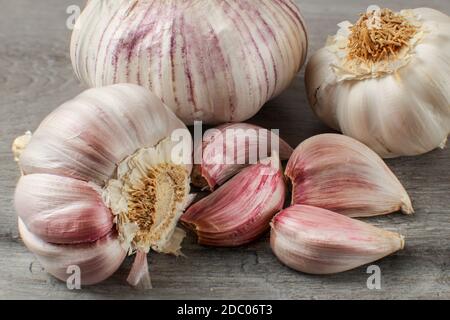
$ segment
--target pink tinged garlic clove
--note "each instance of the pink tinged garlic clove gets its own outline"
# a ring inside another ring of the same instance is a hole
[[[31,174],[33,175],[22,176],[17,186],[15,196],[15,206],[17,214],[27,226],[28,230],[45,241],[58,244],[66,244],[96,241],[111,232],[113,228],[113,216],[109,209],[105,206],[98,191],[95,186],[82,181],[69,178],[43,174]]]
[[[255,115],[267,101],[273,98],[289,87],[306,59],[308,43],[305,22],[293,0],[273,0],[256,1],[252,0],[202,1],[196,0],[114,1],[102,0],[89,2],[78,19],[72,35],[71,48],[71,58],[74,70],[78,78],[88,87],[100,87],[115,83],[134,83],[146,87],[157,95],[188,125],[199,119],[209,124],[244,121]]]
[[[363,222],[345,216],[331,211],[309,206],[295,205],[280,212],[273,220],[270,240],[273,252],[284,264],[298,271],[313,274],[331,274],[346,271],[380,259],[404,248],[404,237],[398,234],[380,229]]]
[[[276,151],[280,156],[281,160],[288,160],[292,154],[293,150],[286,142],[273,132],[258,126],[244,123],[238,123],[236,124],[227,124],[207,131],[203,140],[203,143],[199,145],[195,151],[195,157],[199,159],[201,163],[194,166],[192,177],[192,183],[196,186],[202,188],[208,187],[210,190],[214,190],[217,186],[221,185],[248,165],[255,164],[260,160],[270,156],[272,150]]]
[[[301,204],[314,206],[334,211],[352,217],[361,217],[383,215],[402,210],[406,215],[414,212],[409,196],[400,182],[379,156],[365,145],[351,138],[336,134],[323,134],[311,138],[303,142],[294,152],[286,168],[286,174],[292,182],[293,188],[292,204]]]
[[[99,283],[108,278],[119,268],[126,256],[126,252],[122,247],[114,231],[102,238],[94,242],[74,245],[58,245],[47,243],[29,231],[21,219],[19,217],[19,232],[22,239],[29,250],[34,253],[39,261],[46,271],[62,281],[66,281],[71,274],[67,272],[70,266],[76,266],[80,268],[81,285],[91,285]]]
[[[274,155],[270,161],[253,165],[245,169],[210,195],[191,206],[181,218],[182,223],[194,231],[197,235],[199,244],[223,247],[232,247],[246,244],[260,237],[269,227],[270,218],[284,206],[286,188],[284,179],[279,162],[278,155]]]

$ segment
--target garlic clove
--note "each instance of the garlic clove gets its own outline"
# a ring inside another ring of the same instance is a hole
[[[65,281],[69,278],[68,268],[72,266],[80,267],[81,285],[91,285],[99,283],[108,278],[119,268],[126,256],[126,252],[120,244],[116,234],[113,232],[94,242],[74,245],[58,245],[47,243],[30,232],[19,217],[19,232],[22,239],[29,250],[34,253],[41,264],[48,272],[60,280]]]
[[[191,0],[181,1],[89,1],[78,19],[73,31],[71,43],[71,58],[75,74],[88,87],[100,87],[116,83],[134,83],[146,87],[157,95],[187,124],[192,124],[197,119],[209,124],[244,121],[255,115],[267,101],[279,94],[289,86],[306,60],[308,42],[305,24],[298,7],[290,0],[256,2],[252,0],[206,1]]]
[[[292,182],[293,188],[292,204],[301,204],[314,206],[334,211],[352,217],[361,217],[382,215],[401,210],[406,214],[410,214],[414,212],[409,196],[400,182],[379,156],[365,145],[351,138],[336,134],[324,134],[310,138],[298,146],[288,163],[286,170],[286,174]]]
[[[271,154],[272,150],[277,151],[280,156],[281,160],[288,160],[292,154],[293,150],[287,143],[276,134],[264,128],[254,125],[242,123],[223,125],[215,129],[208,130],[205,134],[202,144],[198,146],[195,155],[201,158],[201,164],[195,164],[192,176],[192,183],[196,186],[202,188],[208,187],[210,190],[214,190],[217,186],[221,185],[248,165],[255,164],[261,159],[268,158]]]
[[[48,242],[62,244],[93,242],[107,235],[113,228],[113,216],[108,208],[104,205],[97,186],[82,181],[69,178],[43,174],[34,174],[21,177],[16,188],[15,199],[15,210],[30,231],[40,238]]]
[[[144,88],[129,84],[120,84],[107,87],[87,90],[72,100],[59,107],[44,120],[34,134],[30,142],[20,157],[20,166],[25,174],[44,173],[65,176],[89,182],[94,182],[101,186],[108,181],[116,169],[116,165],[129,155],[135,153],[138,149],[157,145],[160,141],[169,137],[178,129],[186,129],[183,123],[154,95]]]
[[[353,269],[365,264],[373,262],[402,249],[404,245],[404,237],[398,234],[380,229],[363,222],[327,210],[309,206],[295,205],[282,211],[273,219],[270,240],[273,252],[284,264],[298,271],[311,274],[330,274],[342,272]]]
[[[246,168],[210,195],[191,206],[181,218],[182,223],[196,233],[200,244],[223,247],[232,247],[246,244],[260,237],[269,227],[269,223],[274,214],[280,210],[284,204],[286,189],[284,178],[279,161],[278,155],[274,154],[268,161],[259,163]]]

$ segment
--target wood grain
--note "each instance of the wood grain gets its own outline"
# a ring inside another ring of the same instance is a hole
[[[303,275],[281,265],[270,251],[267,236],[254,244],[238,249],[211,249],[196,245],[194,237],[189,235],[184,246],[185,259],[161,255],[150,255],[149,259],[155,290],[141,293],[126,286],[125,279],[130,268],[130,260],[110,279],[102,284],[77,291],[69,291],[64,284],[47,275],[33,256],[24,246],[18,237],[16,217],[12,204],[14,189],[19,175],[11,156],[10,145],[14,138],[29,129],[33,130],[50,111],[83,90],[75,78],[71,68],[68,50],[70,31],[66,26],[66,8],[72,4],[83,5],[83,0],[0,0],[0,114],[0,284],[0,299],[22,298],[31,299],[113,299],[117,298],[134,299],[226,298],[243,299],[346,299],[450,298],[450,150],[437,150],[421,157],[390,160],[388,164],[404,183],[414,202],[416,213],[412,218],[396,214],[387,217],[370,219],[374,223],[385,228],[402,232],[408,237],[406,250],[378,262],[382,272],[382,289],[373,291],[366,289],[366,266],[338,275],[322,277]],[[330,131],[315,118],[307,105],[302,71],[290,89],[269,103],[252,122],[271,128],[281,128],[281,134],[294,146],[312,135]],[[310,52],[322,46],[328,34],[335,32],[337,22],[354,18],[370,4],[373,0],[298,0],[309,29]],[[394,8],[429,6],[450,14],[450,1],[397,0],[393,1],[377,1],[380,5]]]

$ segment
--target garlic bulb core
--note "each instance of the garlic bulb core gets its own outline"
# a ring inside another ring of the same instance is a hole
[[[409,22],[406,18],[399,14],[395,13],[389,9],[384,9],[380,10],[374,10],[362,15],[356,24],[352,27],[348,45],[349,51],[348,59],[362,60],[364,62],[377,62],[387,59],[394,59],[400,51],[408,47],[408,43],[417,33],[417,28]]]
[[[120,239],[124,246],[132,251],[137,250],[148,252],[152,249],[159,252],[165,252],[167,244],[171,238],[178,220],[181,215],[189,193],[189,173],[185,166],[175,164],[172,152],[173,143],[169,138],[164,140],[154,147],[148,148],[143,148],[119,164],[116,177],[108,182],[102,193],[104,201],[116,217],[116,221]],[[179,252],[169,252],[177,254]]]
[[[120,266],[127,253],[137,255],[128,279],[130,285],[147,288],[151,287],[145,255],[151,250],[178,255],[185,232],[175,227],[179,218],[190,200],[189,191],[190,176],[192,168],[192,137],[186,127],[160,99],[144,88],[129,83],[110,86],[88,90],[59,107],[46,118],[35,132],[16,139],[13,146],[13,152],[18,161],[22,176],[17,186],[15,196],[15,207],[20,220],[26,228],[21,228],[20,232],[27,246],[38,258],[44,268],[59,279],[65,280],[68,276],[65,272],[67,266],[75,262],[82,270],[81,284],[94,284],[107,278]]]

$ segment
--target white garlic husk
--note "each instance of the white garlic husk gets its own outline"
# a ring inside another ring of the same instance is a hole
[[[189,186],[192,167],[192,138],[186,127],[161,100],[144,88],[130,84],[120,84],[86,91],[58,108],[45,119],[26,144],[17,145],[25,139],[16,139],[13,150],[22,150],[16,154],[23,174],[16,189],[15,200],[16,211],[23,225],[20,230],[25,243],[30,250],[35,253],[47,271],[60,279],[64,279],[63,269],[68,265],[77,263],[81,269],[81,280],[83,284],[92,284],[105,279],[119,267],[126,254],[138,253],[128,280],[133,286],[150,287],[150,279],[145,256],[151,250],[179,255],[184,232],[176,229],[176,225],[190,199]],[[111,267],[102,267],[101,261],[108,261],[108,250],[113,251]],[[90,276],[83,280],[83,274]]]
[[[411,156],[426,153],[438,147],[444,147],[450,130],[450,17],[433,9],[424,8],[405,10],[398,13],[390,21],[399,20],[397,30],[382,45],[378,42],[378,52],[373,45],[378,41],[378,34],[371,40],[360,41],[359,34],[356,30],[362,31],[360,25],[374,33],[388,30],[390,25],[382,22],[386,11],[372,5],[367,12],[367,20],[361,20],[354,26],[349,22],[344,22],[339,25],[340,29],[335,36],[329,38],[325,47],[316,52],[309,61],[306,72],[306,83],[309,100],[314,111],[326,124],[366,144],[383,157]],[[386,54],[380,49],[392,47],[395,54]],[[372,45],[371,49],[365,49],[368,42]]]
[[[98,0],[89,2],[74,27],[71,45],[71,59],[76,74],[81,81],[90,87],[97,87],[118,83],[134,83],[148,88],[158,96],[187,124],[193,124],[193,120],[201,120],[208,124],[245,121],[255,115],[265,103],[288,87],[305,61],[307,52],[307,38],[305,24],[299,10],[292,0],[271,1],[237,0],[222,1],[200,0],[159,0],[153,1],[131,0]]]
[[[91,285],[96,284],[105,280],[115,273],[125,259],[127,252],[121,245],[117,238],[117,234],[113,230],[108,234],[94,242],[88,242],[71,245],[60,245],[44,241],[29,231],[23,221],[20,218],[18,226],[21,238],[29,250],[36,255],[38,260],[45,270],[60,280],[65,281],[70,277],[69,268],[75,266],[79,268],[80,274],[81,285]]]

